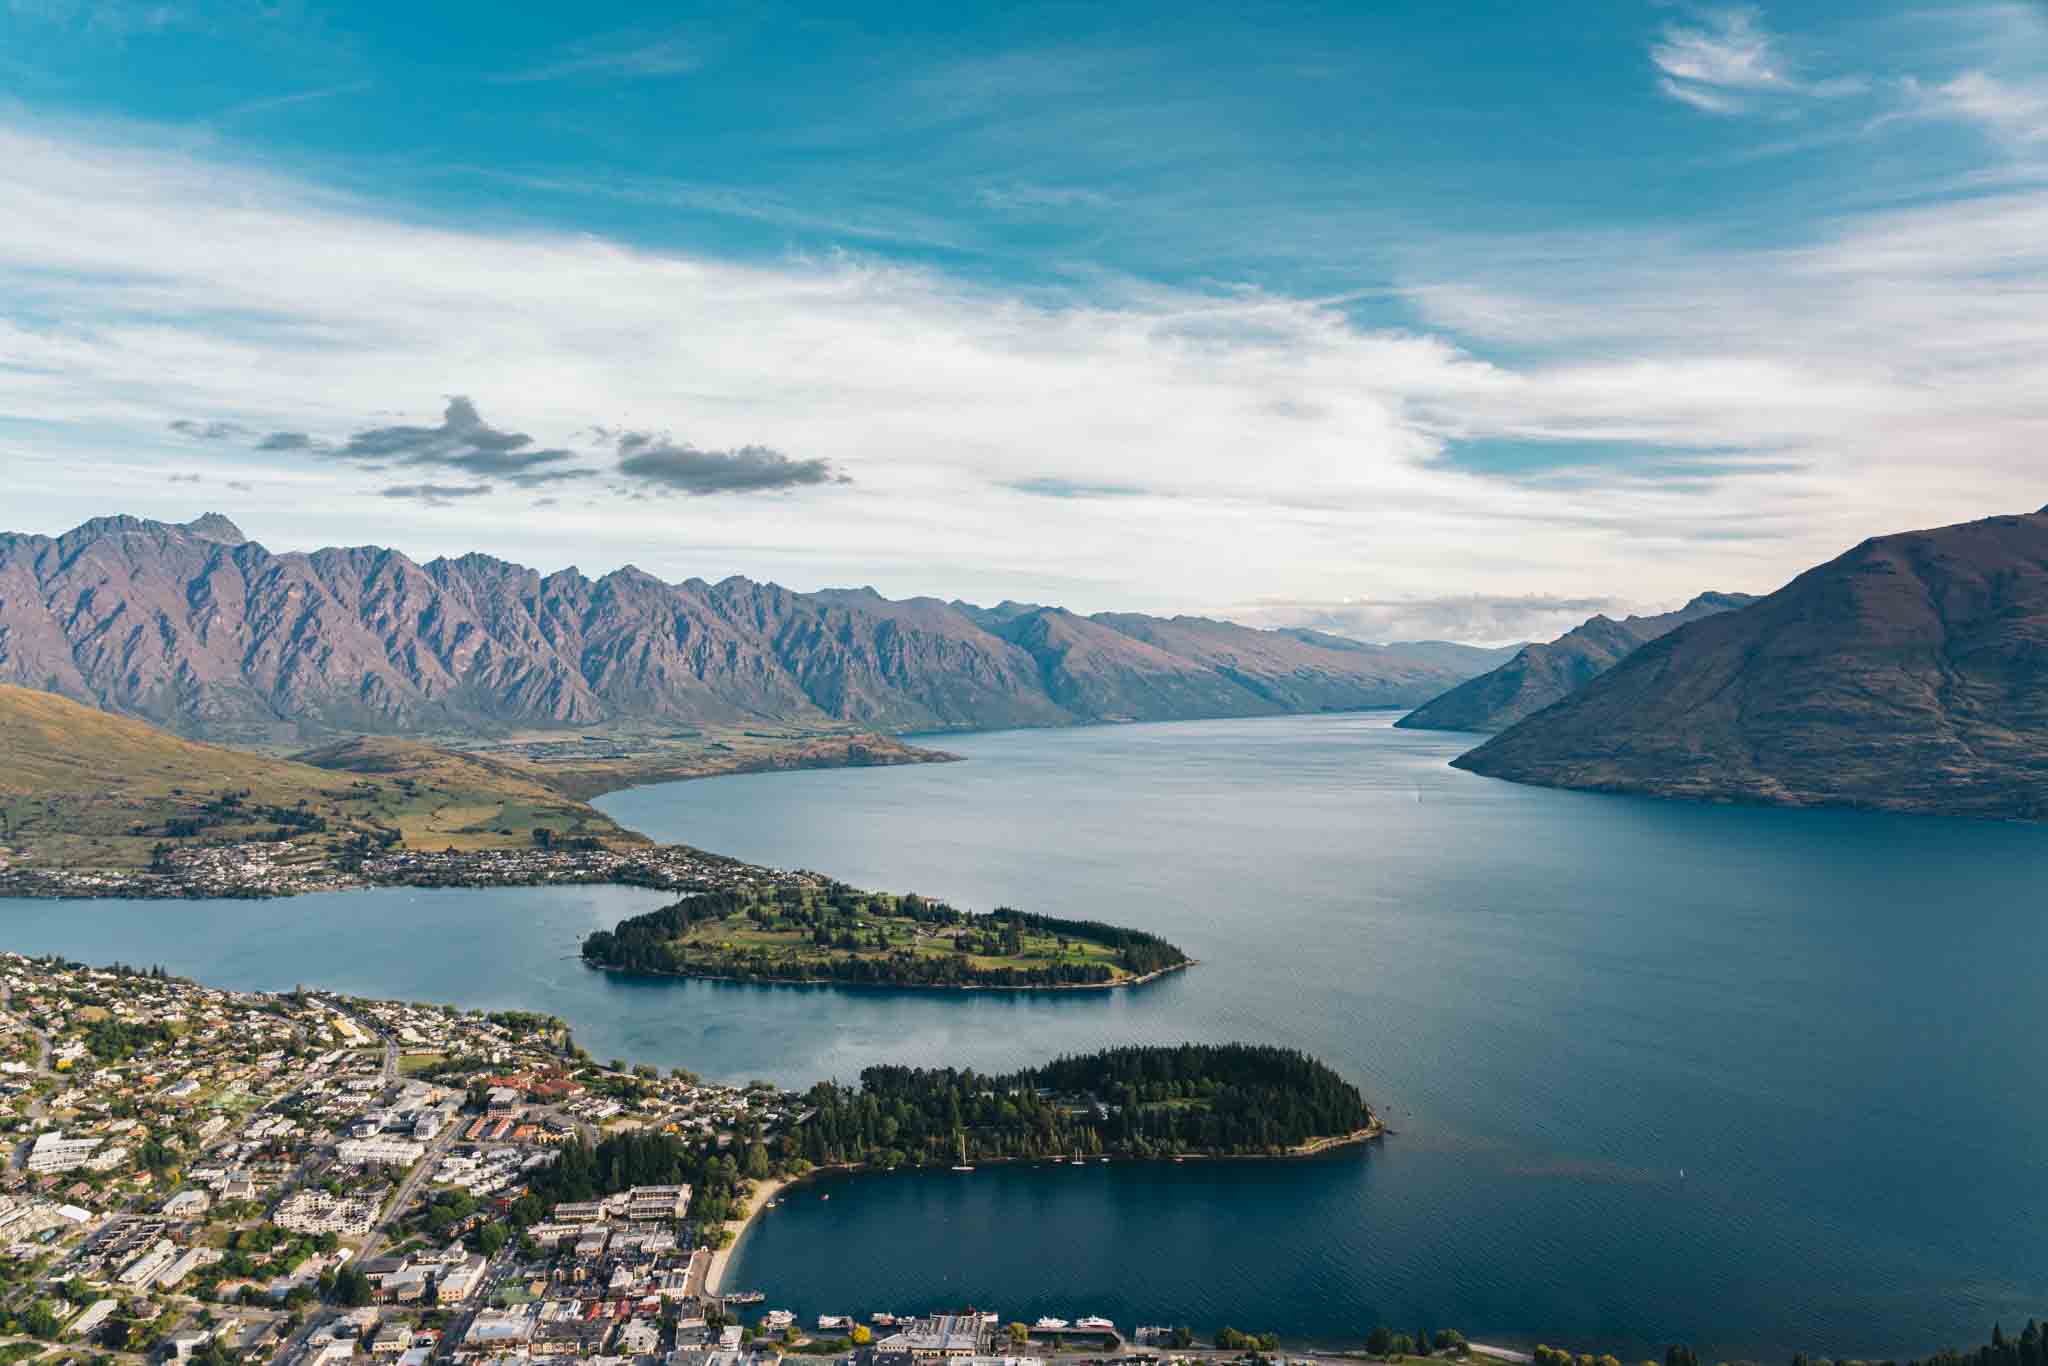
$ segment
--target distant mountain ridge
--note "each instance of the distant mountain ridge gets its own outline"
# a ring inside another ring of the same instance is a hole
[[[1641,646],[1691,621],[1748,605],[1756,600],[1752,595],[1708,591],[1673,612],[1616,620],[1599,614],[1551,642],[1526,646],[1500,668],[1458,685],[1395,723],[1404,728],[1478,732],[1500,731],[1570,695]]]
[[[1700,619],[1642,647],[1565,701],[1523,721],[1454,762],[1477,773],[1544,785],[1681,797],[1801,805],[1835,804],[1894,810],[2033,819],[2048,817],[2048,510],[1870,539],[1744,609]]]
[[[548,574],[479,553],[418,563],[396,550],[362,545],[274,555],[218,513],[181,525],[124,516],[98,517],[58,537],[0,533],[0,679],[144,718],[185,735],[227,740],[609,724],[849,724],[894,731],[1240,716],[1414,705],[1498,661],[1491,652],[1433,642],[1405,648],[1191,617],[1159,618],[1008,603],[989,609],[924,597],[892,602],[868,588],[801,593],[739,577],[671,584],[630,566],[593,579],[572,568]]]

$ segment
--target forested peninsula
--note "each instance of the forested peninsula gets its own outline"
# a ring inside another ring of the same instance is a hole
[[[1188,966],[1194,961],[1177,947],[1150,933],[1090,921],[1062,919],[1004,908],[977,914],[922,896],[868,893],[836,882],[817,885],[789,884],[696,894],[588,935],[581,950],[586,964],[612,971],[750,981],[942,988],[1058,989],[1127,986]]]
[[[1245,1044],[1126,1046],[995,1077],[955,1068],[869,1067],[854,1087],[822,1082],[805,1095],[812,1112],[793,1137],[800,1155],[811,1164],[879,1167],[1098,1155],[1133,1158],[1299,1155],[1378,1135],[1381,1125],[1357,1088],[1319,1061],[1293,1049]]]
[[[1122,1047],[998,1076],[968,1070],[876,1066],[863,1071],[857,1087],[820,1082],[803,1095],[802,1118],[779,1134],[745,1123],[731,1144],[644,1129],[610,1133],[594,1145],[579,1137],[563,1145],[556,1161],[531,1173],[528,1191],[510,1204],[506,1218],[519,1229],[542,1221],[555,1202],[599,1199],[639,1185],[692,1185],[691,1215],[713,1246],[725,1241],[718,1228],[730,1219],[750,1217],[744,1182],[798,1180],[818,1169],[936,1167],[1077,1157],[1136,1159],[1303,1156],[1379,1136],[1383,1128],[1359,1091],[1322,1063],[1297,1051],[1270,1046],[1181,1044]]]

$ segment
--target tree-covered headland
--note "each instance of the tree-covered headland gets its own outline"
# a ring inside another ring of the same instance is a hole
[[[588,964],[615,971],[756,981],[928,987],[1044,988],[1110,986],[1181,968],[1191,961],[1183,951],[1153,934],[1094,921],[1062,919],[1004,908],[978,914],[921,896],[876,894],[833,883],[821,887],[793,886],[697,894],[588,935],[581,953]]]
[[[941,1165],[980,1160],[1103,1155],[1134,1157],[1273,1155],[1371,1132],[1377,1122],[1359,1091],[1326,1066],[1298,1051],[1269,1046],[1184,1044],[1117,1048],[1004,1075],[985,1075],[964,1069],[881,1066],[864,1069],[857,1087],[821,1082],[805,1097],[812,1112],[793,1136],[800,1155],[812,1164]]]

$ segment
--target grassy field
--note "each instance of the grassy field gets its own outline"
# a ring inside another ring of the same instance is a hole
[[[462,737],[449,737],[441,743],[484,760],[506,761],[543,776],[558,791],[584,800],[618,789],[645,784],[734,774],[825,767],[854,767],[949,761],[956,757],[880,734],[795,727],[767,728],[705,727],[684,729],[602,728],[590,733],[527,732],[482,743]]]
[[[765,903],[726,917],[693,925],[680,944],[691,949],[765,954],[781,962],[822,964],[855,957],[881,961],[906,952],[918,958],[945,959],[961,957],[978,972],[1009,968],[1023,970],[1058,964],[1102,964],[1119,980],[1129,975],[1113,947],[1091,941],[1030,932],[1018,932],[1014,943],[998,945],[986,932],[924,923],[896,912],[897,898],[871,893],[859,912],[825,919],[826,944],[819,944],[820,914],[814,907],[792,910]]]
[[[530,846],[541,825],[564,837],[593,837],[609,843],[645,843],[529,767],[400,740],[351,740],[287,759],[190,742],[136,720],[107,714],[48,693],[0,685],[0,849],[16,862],[45,866],[132,868],[148,866],[155,847],[280,837],[302,847],[308,861],[327,858],[345,842],[364,835],[374,846],[466,850]]]

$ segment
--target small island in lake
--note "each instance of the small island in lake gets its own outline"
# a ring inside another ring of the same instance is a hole
[[[697,894],[588,935],[581,950],[585,963],[613,971],[749,981],[952,988],[1053,989],[1128,986],[1189,966],[1193,961],[1177,947],[1150,933],[1090,921],[1066,920],[1003,908],[987,913],[968,912],[923,896],[870,893],[832,882],[814,885],[800,883]]]
[[[1381,1124],[1358,1090],[1323,1063],[1296,1050],[1258,1044],[1125,1046],[994,1077],[969,1070],[878,1066],[865,1069],[856,1088],[821,1082],[804,1095],[812,1114],[794,1134],[801,1157],[815,1165],[886,1167],[1074,1157],[1302,1156],[1379,1136]]]

